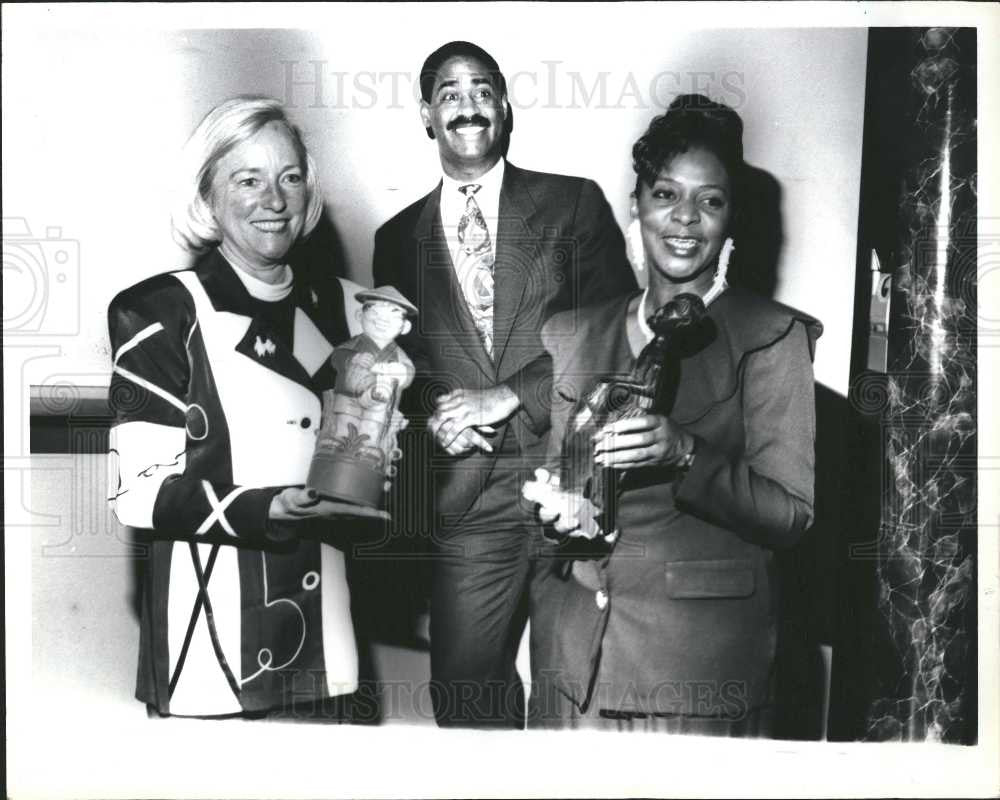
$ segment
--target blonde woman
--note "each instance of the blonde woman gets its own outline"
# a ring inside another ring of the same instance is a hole
[[[173,216],[175,239],[198,257],[193,268],[155,276],[122,291],[109,305],[109,326],[113,357],[110,503],[122,523],[142,530],[149,545],[144,571],[137,697],[162,715],[217,716],[260,712],[354,692],[358,678],[358,659],[351,618],[343,552],[324,542],[350,522],[334,518],[370,513],[319,499],[303,488],[320,419],[320,392],[333,384],[328,355],[351,334],[344,300],[361,287],[346,287],[332,276],[310,282],[287,259],[292,246],[315,228],[323,208],[315,168],[299,134],[275,99],[240,96],[215,107],[198,126],[185,148],[187,192]]]

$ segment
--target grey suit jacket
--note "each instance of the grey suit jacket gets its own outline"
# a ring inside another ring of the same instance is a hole
[[[678,359],[678,395],[669,416],[697,440],[695,461],[686,476],[667,466],[629,470],[624,478],[616,517],[620,535],[610,559],[575,559],[571,569],[544,570],[532,588],[533,682],[558,691],[585,709],[591,703],[607,709],[704,715],[738,715],[767,702],[777,626],[777,586],[772,550],[793,546],[812,521],[815,416],[811,359],[821,323],[799,311],[736,289],[729,289],[710,306],[699,337]],[[625,334],[626,297],[568,315],[555,315],[542,333],[555,365],[550,454],[558,462],[559,445],[576,402],[587,394],[600,376],[627,373],[631,356]]]

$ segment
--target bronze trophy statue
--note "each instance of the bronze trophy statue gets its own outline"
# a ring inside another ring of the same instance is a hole
[[[705,313],[705,305],[699,296],[685,293],[679,295],[656,311],[647,321],[655,337],[642,349],[630,374],[626,380],[604,378],[577,404],[562,443],[559,472],[544,480],[527,481],[522,493],[529,500],[545,505],[560,505],[587,510],[581,512],[581,529],[597,535],[597,539],[611,546],[617,538],[616,510],[619,488],[626,472],[594,465],[593,435],[607,425],[621,419],[650,412],[670,413],[677,389],[676,377],[669,368],[676,358],[674,351],[678,339],[699,323]]]
[[[387,482],[396,473],[394,464],[401,456],[396,437],[405,422],[398,409],[401,392],[412,382],[415,370],[411,361],[395,342],[396,338],[409,332],[417,308],[392,286],[358,292],[354,297],[362,303],[361,316],[363,332],[334,349],[330,361],[337,374],[335,387],[322,393],[322,420],[306,485],[323,497],[375,508],[383,508]]]

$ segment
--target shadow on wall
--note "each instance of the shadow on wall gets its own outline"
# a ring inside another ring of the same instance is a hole
[[[821,645],[835,646],[839,561],[843,546],[845,528],[851,516],[851,509],[845,507],[845,479],[850,473],[848,440],[852,430],[851,411],[848,399],[817,383],[816,388],[816,448],[814,525],[794,548],[776,554],[781,577],[779,634],[776,661],[777,701],[775,733],[777,738],[815,740],[825,737],[823,705],[831,667],[823,663]]]
[[[304,267],[311,282],[321,284],[325,281],[348,276],[346,266],[346,254],[342,238],[330,213],[328,205],[324,205],[324,210],[316,227],[308,237],[296,244],[292,251],[290,259],[294,264]]]
[[[777,269],[784,240],[781,203],[782,191],[777,180],[770,172],[747,164],[744,179],[744,185],[741,191],[743,198],[739,203],[739,211],[733,225],[733,237],[735,248],[728,278],[729,284],[747,289],[765,297],[773,298],[778,281]]]

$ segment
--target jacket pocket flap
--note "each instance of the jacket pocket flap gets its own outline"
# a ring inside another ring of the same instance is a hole
[[[752,562],[747,560],[733,560],[690,561],[668,562],[665,566],[666,587],[668,596],[673,599],[736,598],[752,596],[755,589],[755,576]]]

